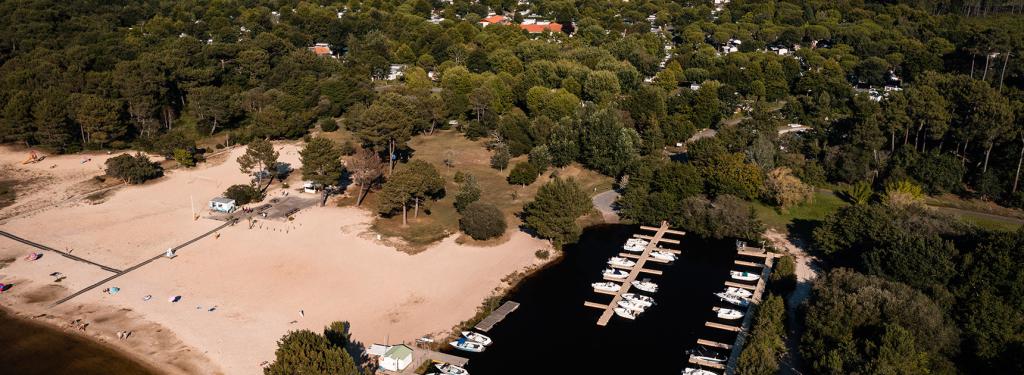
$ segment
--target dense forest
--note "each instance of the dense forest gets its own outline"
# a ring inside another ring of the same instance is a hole
[[[814,373],[1021,373],[1024,337],[1024,273],[1012,266],[1024,235],[985,231],[921,208],[921,196],[948,193],[1024,208],[1020,175],[1024,152],[1024,0],[809,1],[523,0],[231,1],[94,1],[10,0],[0,3],[0,141],[59,152],[133,148],[170,156],[214,135],[221,146],[271,139],[299,139],[316,130],[353,132],[365,153],[377,152],[384,160],[408,160],[410,138],[444,128],[458,131],[471,139],[490,139],[496,169],[506,169],[509,158],[528,154],[530,163],[513,166],[510,184],[529,185],[549,166],[579,165],[618,179],[620,215],[631,222],[652,223],[665,219],[700,236],[757,238],[763,229],[746,202],[758,201],[784,209],[809,202],[817,188],[837,189],[854,204],[833,214],[813,231],[812,245],[835,269],[816,284],[806,314],[808,328],[800,350]],[[547,200],[527,207],[526,221],[557,241],[570,241],[576,229],[530,220],[546,208],[583,200],[572,184],[547,188]],[[562,27],[533,33],[522,25],[548,20]],[[507,15],[508,23],[479,23],[490,13]],[[474,207],[478,220],[496,216],[490,208]],[[569,227],[575,217],[557,217]],[[359,187],[380,181],[378,174]]]

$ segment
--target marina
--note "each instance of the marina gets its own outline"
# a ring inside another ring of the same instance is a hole
[[[519,308],[485,333],[495,341],[484,352],[474,353],[451,350],[446,352],[470,359],[465,368],[472,374],[516,374],[524,372],[524,367],[509,364],[528,358],[545,366],[543,373],[621,373],[678,374],[685,366],[683,355],[699,339],[732,344],[736,333],[722,330],[709,330],[703,326],[705,321],[714,318],[718,299],[713,293],[721,290],[735,259],[734,244],[732,240],[707,240],[692,236],[678,237],[681,243],[672,249],[686,249],[671,266],[647,261],[644,268],[662,270],[662,275],[641,273],[635,280],[651,277],[660,287],[656,294],[645,293],[631,287],[630,292],[595,295],[591,283],[607,281],[601,278],[609,258],[623,253],[622,244],[636,233],[650,233],[634,225],[601,225],[584,230],[578,243],[567,245],[560,259],[522,280],[504,299],[520,303]],[[651,305],[634,320],[616,316],[604,327],[594,322],[605,309],[585,306],[583,300],[603,305],[619,294],[622,302],[649,295]],[[573,353],[588,354],[614,352],[622,358],[659,358],[663,360],[628,361],[566,361],[564,352],[537,343],[571,336]],[[632,342],[644,345],[622,345]],[[610,281],[621,285],[622,280]],[[729,323],[740,325],[738,320]]]
[[[704,368],[723,370],[725,375],[730,375],[735,373],[737,361],[753,319],[750,306],[758,304],[761,300],[774,259],[780,255],[760,249],[747,246],[744,242],[737,242],[737,256],[756,258],[764,263],[758,263],[738,259],[732,262],[736,265],[761,269],[759,275],[744,271],[736,270],[730,270],[730,279],[724,282],[726,289],[725,294],[737,299],[750,302],[745,306],[731,308],[727,310],[739,309],[742,314],[743,320],[739,326],[713,321],[706,321],[704,326],[718,330],[735,333],[736,337],[732,345],[706,339],[700,339],[696,341],[698,348],[715,348],[729,351],[728,360],[723,363],[709,361],[694,355],[689,356],[688,363]],[[719,314],[717,318],[724,319],[720,312],[725,308],[715,307],[712,310]],[[755,285],[737,281],[756,281]],[[722,301],[728,301],[725,297]]]
[[[668,243],[679,244],[678,240],[664,238],[665,234],[685,235],[685,232],[672,230],[668,227],[668,223],[663,221],[660,227],[639,226],[641,230],[654,231],[654,236],[634,234],[634,238],[648,241],[640,255],[620,253],[619,256],[637,259],[634,266],[628,267],[621,265],[610,265],[629,271],[629,275],[626,277],[618,291],[601,290],[595,288],[595,292],[613,295],[613,299],[607,304],[585,301],[584,306],[600,309],[604,310],[597,321],[597,325],[602,326],[607,325],[622,300],[622,294],[629,292],[632,287],[650,292],[656,292],[657,284],[652,288],[639,285],[650,285],[650,283],[644,284],[637,284],[637,277],[642,273],[657,275],[663,275],[662,271],[644,268],[645,263],[650,260],[652,251],[657,250],[678,255],[680,251],[660,248],[659,243],[664,242]],[[664,263],[669,263],[661,259],[653,261]],[[626,317],[633,320],[636,315],[631,315]],[[628,241],[626,247],[632,245]],[[620,316],[626,315],[619,312]]]

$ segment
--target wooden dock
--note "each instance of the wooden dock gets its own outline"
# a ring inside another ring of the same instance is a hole
[[[728,331],[737,332],[741,331],[741,327],[733,326],[712,322],[707,322],[706,321],[705,326],[724,330]]]
[[[780,257],[782,254],[770,253],[762,249],[748,247],[744,245],[738,247],[737,251],[738,255],[752,257],[762,258],[764,262],[760,278],[754,288],[753,295],[750,300],[752,304],[747,309],[738,334],[734,343],[729,357],[724,368],[725,374],[730,375],[735,374],[737,364],[739,356],[747,336],[747,332],[753,321],[754,312],[755,308],[760,302],[766,286],[766,281],[770,276],[775,258]]]
[[[756,290],[756,286],[752,285],[744,284],[731,281],[725,281],[724,285],[728,286],[729,287],[733,287],[745,289],[752,291]]]
[[[475,326],[475,329],[484,332],[488,332],[495,325],[506,317],[510,313],[516,310],[520,305],[519,303],[512,301],[506,301],[497,309],[492,312]]]
[[[699,339],[698,338],[697,343],[699,345],[717,348],[724,349],[728,350],[732,348],[732,345],[727,344],[709,340]]]
[[[692,356],[689,358],[689,362],[704,367],[722,370],[726,369],[725,365],[721,363],[707,361],[694,358]]]
[[[616,281],[622,283],[622,286],[618,292],[607,292],[594,289],[595,292],[614,295],[612,299],[608,304],[602,304],[593,302],[585,301],[584,305],[590,307],[598,308],[604,310],[596,324],[600,326],[605,326],[614,314],[614,309],[622,299],[622,294],[629,292],[632,286],[632,282],[636,280],[640,273],[661,274],[661,271],[644,268],[645,264],[650,258],[651,252],[655,250],[664,251],[668,251],[679,254],[679,250],[659,249],[657,245],[661,242],[679,244],[678,240],[667,239],[663,237],[667,234],[685,235],[684,232],[669,229],[667,222],[663,221],[659,227],[640,226],[641,229],[655,232],[654,236],[641,235],[636,234],[632,237],[644,239],[649,241],[647,245],[641,253],[637,255],[630,254],[630,258],[636,259],[636,264],[632,267],[615,267],[629,270],[630,272],[626,278]]]

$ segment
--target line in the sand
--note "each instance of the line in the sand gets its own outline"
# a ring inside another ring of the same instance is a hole
[[[166,253],[162,252],[161,253],[124,270],[116,273],[98,282],[88,286],[76,292],[53,303],[51,307],[57,306],[106,283],[131,271],[135,270],[160,258],[164,257]],[[238,219],[229,219],[227,222],[213,229],[182,244],[170,249],[172,253],[214,233],[228,226],[236,223]]]
[[[67,258],[99,267],[109,272],[118,273],[123,271],[117,269],[94,262],[44,245],[28,240],[5,231],[0,231],[0,235],[32,247],[57,253]]]

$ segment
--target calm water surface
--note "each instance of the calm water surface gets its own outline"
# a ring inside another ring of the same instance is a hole
[[[156,374],[153,371],[109,348],[82,338],[45,326],[13,318],[0,310],[0,374],[38,375],[99,375]]]
[[[653,296],[658,301],[634,322],[615,316],[605,328],[595,325],[602,310],[583,306],[585,300],[607,304],[613,297],[593,292],[590,283],[601,280],[601,273],[608,258],[619,253],[624,242],[634,233],[640,233],[638,227],[622,225],[602,225],[586,229],[579,243],[566,247],[564,258],[523,281],[507,298],[521,303],[521,307],[487,333],[495,342],[483,353],[452,352],[470,359],[467,369],[475,375],[506,374],[678,374],[685,365],[687,350],[694,348],[698,337],[732,344],[735,334],[704,327],[704,321],[715,320],[712,306],[727,306],[712,294],[722,289],[735,256],[734,243],[730,241],[705,242],[685,235],[681,245],[664,244],[663,246],[684,251],[679,260],[670,265],[648,262],[647,268],[662,270],[665,274],[648,276],[661,287]]]

